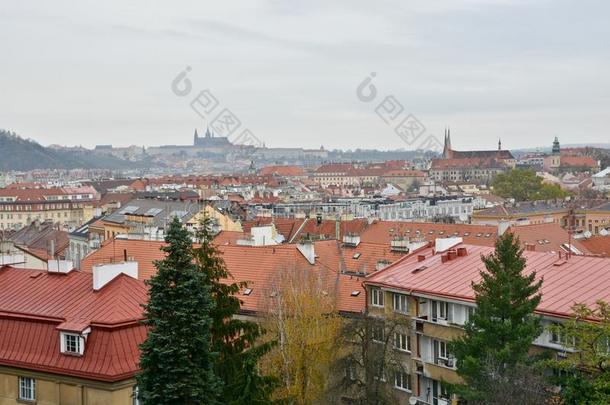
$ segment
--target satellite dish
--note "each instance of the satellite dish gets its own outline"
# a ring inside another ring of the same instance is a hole
[[[584,237],[588,239],[589,238],[593,235],[592,234],[590,231],[586,231],[582,234],[584,234]]]
[[[418,400],[415,396],[411,396],[409,399],[409,404],[412,405],[416,405],[418,401]]]
[[[602,236],[607,236],[610,232],[608,230],[604,229],[600,230],[599,234]]]

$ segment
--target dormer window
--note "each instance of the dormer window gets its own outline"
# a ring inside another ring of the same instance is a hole
[[[78,334],[73,333],[61,332],[60,336],[61,340],[61,353],[73,355],[83,355],[84,349],[85,340],[83,336]]]

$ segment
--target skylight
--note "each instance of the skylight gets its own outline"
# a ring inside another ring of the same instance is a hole
[[[252,289],[251,288],[247,288],[243,291],[243,295],[249,296],[252,292]]]
[[[352,291],[350,295],[354,297],[356,297],[360,295],[360,291],[356,290]]]
[[[357,252],[359,253],[355,253],[352,257],[354,259],[358,259],[361,255],[361,253]]]

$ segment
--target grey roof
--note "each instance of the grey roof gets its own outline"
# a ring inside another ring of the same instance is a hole
[[[71,232],[69,234],[70,237],[74,237],[87,238],[89,234],[89,226],[100,218],[99,216],[95,217],[94,217],[82,225],[78,228]]]
[[[158,227],[163,228],[177,215],[182,222],[190,220],[194,215],[201,211],[202,207],[197,202],[187,201],[171,201],[148,199],[132,199],[126,203],[123,207],[104,217],[104,221],[122,224],[126,223],[127,214],[153,218],[150,224]]]

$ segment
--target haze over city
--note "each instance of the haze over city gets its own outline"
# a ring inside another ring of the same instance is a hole
[[[610,56],[607,48],[609,3],[602,1],[560,1],[454,0],[446,1],[327,2],[323,1],[156,2],[90,1],[52,1],[4,2],[0,8],[0,48],[3,52],[1,83],[0,118],[4,127],[46,145],[153,145],[190,143],[194,128],[204,131],[207,123],[193,112],[188,101],[171,93],[170,83],[188,65],[194,90],[208,89],[268,146],[320,148],[410,148],[374,113],[375,103],[362,103],[356,96],[356,87],[373,71],[380,96],[392,95],[442,141],[445,126],[452,127],[454,148],[493,148],[500,137],[507,149],[548,146],[556,135],[565,143],[606,143],[610,102]]]

